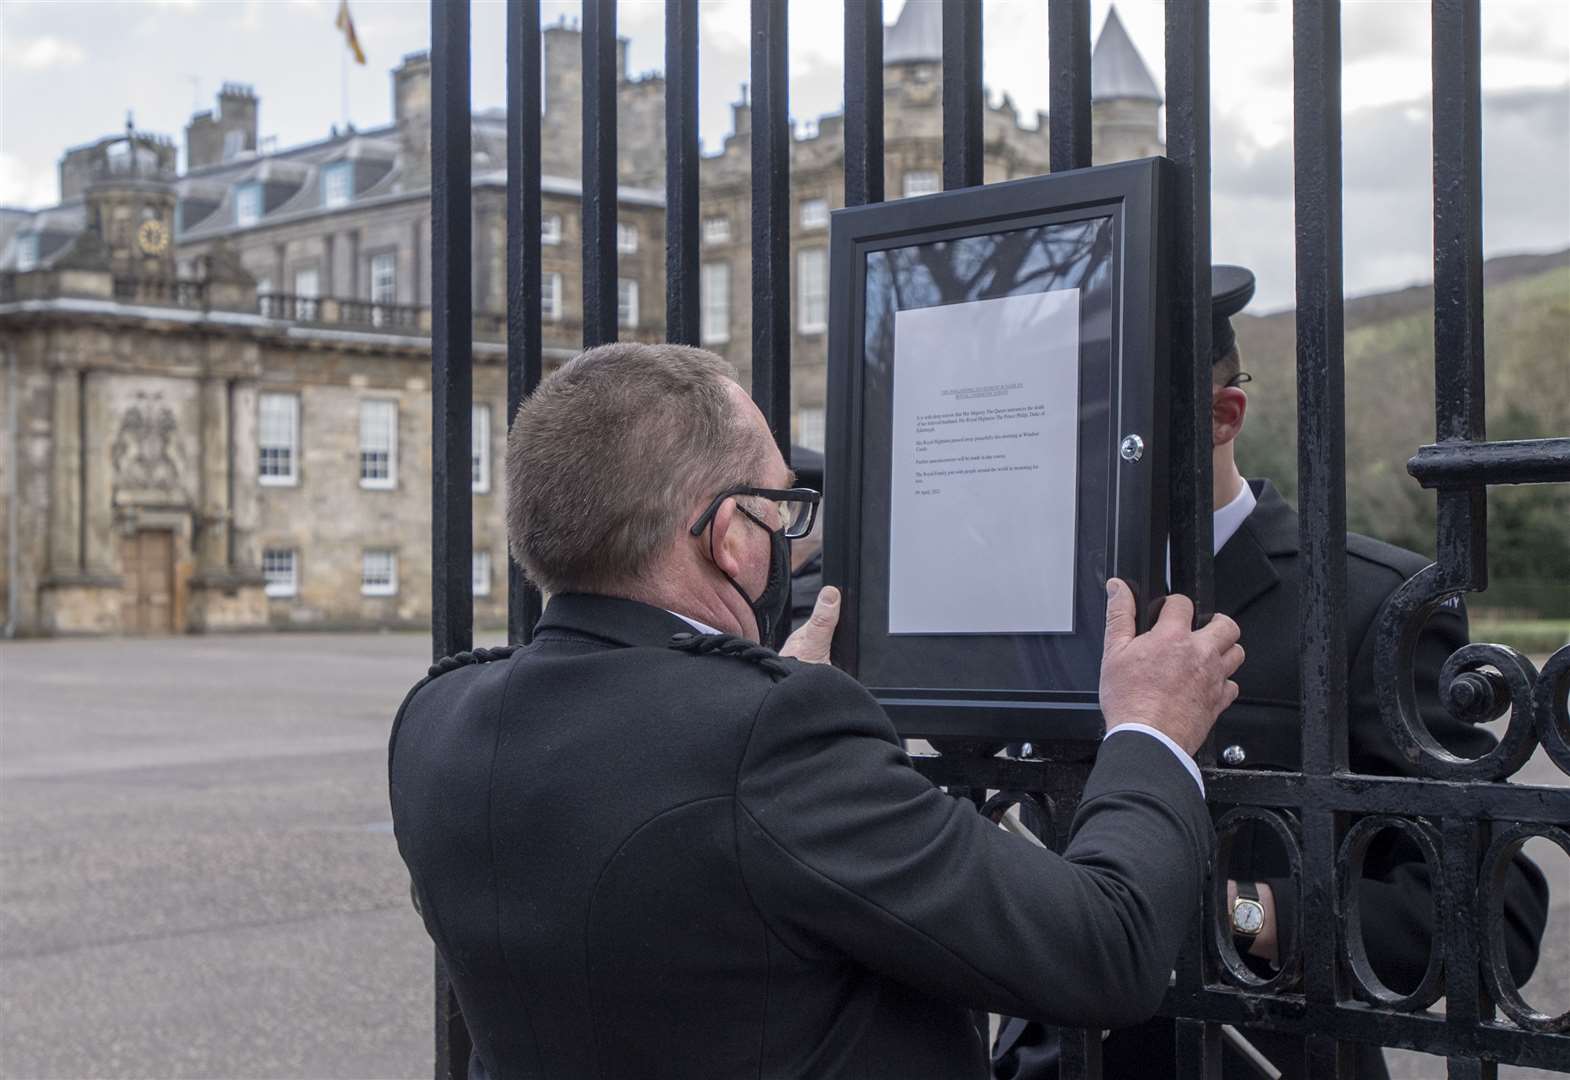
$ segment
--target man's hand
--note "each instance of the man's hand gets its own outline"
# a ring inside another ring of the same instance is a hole
[[[840,594],[837,588],[829,586],[820,590],[813,611],[808,620],[788,637],[780,652],[781,656],[796,658],[802,662],[825,664],[829,662],[831,645],[840,612]]]
[[[1142,635],[1135,635],[1136,609],[1132,591],[1121,580],[1108,581],[1107,621],[1100,684],[1100,704],[1109,731],[1122,724],[1141,723],[1163,732],[1191,755],[1200,748],[1220,713],[1238,696],[1238,686],[1229,678],[1244,661],[1237,623],[1225,615],[1216,614],[1205,628],[1192,632],[1193,604],[1186,596],[1168,595],[1154,628]]]

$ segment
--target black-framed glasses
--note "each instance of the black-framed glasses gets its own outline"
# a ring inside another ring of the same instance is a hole
[[[774,489],[737,485],[717,494],[704,512],[690,528],[691,535],[698,536],[706,529],[725,500],[734,497],[750,497],[766,501],[764,513],[760,515],[742,507],[743,511],[770,531],[782,530],[786,539],[801,539],[811,532],[822,496],[819,492],[808,488]]]

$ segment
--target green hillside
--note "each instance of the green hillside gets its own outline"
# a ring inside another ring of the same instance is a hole
[[[1434,552],[1435,494],[1419,487],[1404,466],[1417,447],[1434,439],[1432,290],[1419,287],[1346,302],[1347,487],[1349,528],[1429,554]],[[1487,434],[1492,440],[1570,435],[1570,251],[1551,255],[1491,259],[1485,271],[1485,331]],[[1570,484],[1492,489],[1489,499],[1491,589],[1472,601],[1472,608],[1570,618]],[[1239,444],[1239,463],[1246,476],[1272,476],[1289,496],[1296,489],[1296,422],[1294,316],[1291,312],[1236,319],[1244,370],[1251,373],[1249,413]]]

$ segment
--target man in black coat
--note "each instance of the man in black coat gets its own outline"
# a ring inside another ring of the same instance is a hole
[[[1237,689],[1226,678],[1243,660],[1230,619],[1191,632],[1192,605],[1173,597],[1150,633],[1134,636],[1131,592],[1112,582],[1100,694],[1109,729],[1062,857],[1003,831],[914,772],[881,708],[854,680],[822,662],[838,609],[833,589],[781,657],[761,646],[789,603],[789,538],[809,531],[817,493],[796,489],[760,415],[717,356],[684,347],[623,344],[587,351],[548,378],[521,410],[508,441],[509,535],[513,553],[552,597],[529,647],[476,652],[441,663],[405,700],[391,734],[389,777],[395,832],[426,927],[444,958],[475,1045],[470,1077],[980,1078],[988,1074],[987,1046],[972,1009],[1028,1014],[1063,1024],[1113,1026],[1143,1021],[1157,1008],[1195,904],[1214,837],[1191,754]]]
[[[1244,481],[1234,459],[1235,440],[1242,429],[1247,402],[1231,318],[1254,293],[1253,275],[1240,267],[1217,266],[1212,277],[1215,309],[1213,417],[1216,609],[1238,621],[1249,657],[1237,676],[1241,695],[1215,725],[1220,766],[1299,771],[1301,752],[1299,665],[1299,527],[1297,514],[1268,480]],[[1431,560],[1367,537],[1347,534],[1348,745],[1351,771],[1376,775],[1417,775],[1388,736],[1375,695],[1374,652],[1378,616],[1390,594]],[[1371,964],[1385,985],[1402,993],[1417,988],[1426,966],[1434,927],[1430,870],[1414,844],[1387,831],[1370,848],[1359,893],[1363,932]],[[1297,894],[1276,839],[1259,827],[1238,833],[1226,872],[1245,900],[1256,899],[1258,910],[1234,902],[1234,930],[1248,930],[1247,916],[1263,916],[1256,934],[1237,933],[1238,950],[1262,976],[1272,973],[1296,922]],[[1446,659],[1467,642],[1466,614],[1459,604],[1439,609],[1419,637],[1414,668],[1418,700],[1427,728],[1449,751],[1468,758],[1481,756],[1496,744],[1490,732],[1451,716],[1437,700],[1438,675]],[[1523,984],[1533,969],[1547,914],[1547,886],[1537,867],[1523,855],[1511,867],[1503,913],[1511,972]],[[1105,1080],[1134,1080],[1174,1074],[1173,1024],[1161,1018],[1128,1031],[1115,1031],[1102,1044]],[[1052,1029],[1012,1019],[1004,1023],[994,1053],[997,1080],[1047,1080],[1057,1075],[1058,1042]],[[1287,1078],[1303,1077],[1302,1041],[1254,1028],[1241,1034]],[[1231,1080],[1261,1076],[1230,1040],[1223,1049],[1223,1076]],[[1359,1048],[1356,1075],[1363,1080],[1389,1077],[1379,1048],[1364,1044]]]

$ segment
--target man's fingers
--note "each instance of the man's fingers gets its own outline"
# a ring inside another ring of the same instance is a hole
[[[1235,701],[1239,695],[1240,690],[1238,685],[1235,681],[1228,679],[1224,684],[1223,707],[1222,711],[1231,706]]]
[[[1241,644],[1234,644],[1222,658],[1224,673],[1228,676],[1233,675],[1241,666],[1245,659],[1245,652]]]
[[[1136,609],[1133,595],[1128,586],[1119,579],[1113,578],[1107,584],[1108,595],[1104,649],[1108,651],[1133,639],[1135,635]]]
[[[1205,637],[1218,654],[1224,654],[1240,640],[1240,629],[1235,621],[1226,615],[1217,612],[1206,626],[1195,633]]]
[[[839,590],[829,585],[820,591],[812,613],[807,622],[790,635],[781,651],[781,655],[812,663],[825,663],[829,661],[833,638],[841,607]]]
[[[1164,627],[1169,630],[1176,628],[1186,633],[1192,626],[1194,614],[1194,606],[1192,600],[1181,594],[1174,593],[1167,596],[1157,619],[1156,627]]]
[[[840,608],[840,592],[835,586],[826,586],[820,590],[812,612],[809,618],[809,624],[832,633],[837,625]]]

